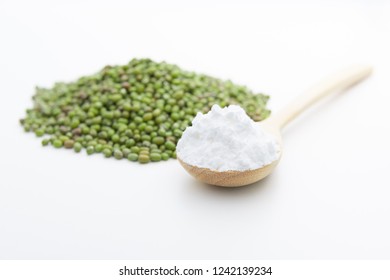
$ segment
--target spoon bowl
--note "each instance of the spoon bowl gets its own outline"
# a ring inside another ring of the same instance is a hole
[[[256,182],[266,177],[272,172],[279,162],[282,154],[282,148],[281,131],[283,127],[307,108],[319,100],[328,95],[335,92],[339,92],[347,89],[369,76],[372,72],[372,68],[368,66],[355,66],[346,69],[329,77],[311,88],[306,92],[294,100],[276,115],[272,116],[264,121],[258,123],[261,129],[275,138],[279,146],[279,154],[277,160],[269,164],[256,169],[240,171],[235,170],[229,171],[220,171],[194,166],[187,163],[180,159],[180,155],[178,155],[178,160],[187,172],[198,180],[208,184],[226,187],[238,187],[248,185]]]
[[[197,180],[207,184],[226,187],[238,187],[248,185],[256,182],[266,177],[272,172],[279,162],[282,154],[281,149],[282,147],[280,130],[276,129],[276,126],[272,126],[272,117],[266,120],[258,123],[260,129],[262,129],[269,134],[273,136],[276,140],[279,146],[278,159],[268,164],[256,169],[247,170],[243,171],[223,171],[213,170],[206,168],[199,167],[188,164],[182,160],[178,155],[178,160],[185,170]]]
[[[201,182],[211,185],[221,186],[226,187],[238,187],[248,185],[256,182],[266,177],[272,172],[279,162],[279,159],[269,164],[257,169],[242,171],[223,171],[211,170],[207,168],[203,168],[189,165],[178,158],[180,163],[186,171],[196,179]]]

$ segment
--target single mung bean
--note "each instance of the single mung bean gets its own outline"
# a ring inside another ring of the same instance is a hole
[[[103,148],[103,145],[101,144],[96,144],[95,147],[95,151],[98,153],[102,152]]]
[[[73,147],[74,151],[77,153],[79,153],[82,149],[82,145],[78,142],[76,142]]]
[[[104,148],[102,152],[106,158],[108,158],[112,156],[112,150],[108,148]]]
[[[50,139],[43,139],[41,143],[42,143],[42,146],[46,146],[50,143]]]
[[[157,162],[161,160],[161,154],[157,153],[151,153],[150,156],[151,161]]]
[[[172,151],[175,150],[175,146],[176,147],[174,143],[172,141],[168,141],[165,143],[165,147],[170,150]]]
[[[116,149],[118,150],[114,150],[114,156],[117,160],[118,158],[118,160],[123,158],[123,154],[120,150]]]
[[[86,149],[86,151],[88,155],[92,155],[95,151],[95,150],[94,146],[88,146]]]
[[[39,137],[43,136],[45,133],[44,129],[37,129],[35,132],[36,136]]]
[[[138,158],[138,161],[141,163],[146,163],[150,162],[150,158],[149,155],[144,154],[140,154]]]
[[[160,145],[162,145],[164,142],[165,141],[163,137],[158,136],[158,137],[153,138],[152,142],[155,144]]]
[[[127,160],[133,161],[137,161],[138,159],[138,155],[134,153],[130,153],[127,158],[129,159]]]
[[[68,149],[72,149],[74,145],[74,140],[67,139],[69,140],[65,140],[64,143],[64,147]]]
[[[55,139],[52,141],[52,145],[56,148],[61,148],[63,146],[63,142],[59,139]]]
[[[136,146],[132,147],[130,148],[132,149],[130,149],[132,153],[138,154],[140,151],[140,147]]]

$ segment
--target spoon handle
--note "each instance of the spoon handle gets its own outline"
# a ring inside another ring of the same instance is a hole
[[[280,112],[269,118],[269,122],[277,126],[281,129],[302,112],[310,106],[324,97],[336,91],[343,91],[356,84],[370,75],[372,71],[372,68],[368,66],[353,66],[330,76],[310,88],[304,93],[291,102],[282,110]]]

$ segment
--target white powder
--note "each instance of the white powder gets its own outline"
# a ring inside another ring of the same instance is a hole
[[[279,147],[274,137],[263,131],[245,112],[240,106],[233,105],[223,108],[215,104],[207,114],[198,113],[192,122],[192,126],[187,128],[183,134],[177,145],[177,154],[180,159],[190,165],[220,171],[224,171],[233,170],[240,171],[256,169],[268,164],[278,159]]]

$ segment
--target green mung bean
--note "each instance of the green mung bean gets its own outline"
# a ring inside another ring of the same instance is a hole
[[[128,64],[120,66],[107,66],[94,75],[82,77],[76,81],[68,83],[57,83],[51,88],[37,88],[33,98],[34,104],[33,108],[26,110],[26,117],[20,122],[26,132],[33,131],[37,136],[52,135],[50,140],[43,139],[42,145],[50,144],[54,147],[72,149],[77,153],[86,148],[87,154],[101,153],[106,157],[124,158],[142,163],[176,158],[176,144],[185,128],[189,126],[197,112],[206,112],[215,104],[222,106],[233,104],[241,105],[253,120],[260,121],[269,116],[270,112],[266,107],[268,96],[256,94],[244,86],[234,84],[230,81],[223,81],[209,76],[186,71],[165,62],[157,63],[149,59],[133,59]]]
[[[129,159],[127,160],[133,161],[137,161],[138,159],[138,155],[134,153],[130,153],[127,158]]]
[[[149,155],[145,154],[141,154],[140,156],[139,154],[138,161],[141,163],[148,163],[150,160]]]
[[[82,145],[80,143],[76,142],[73,147],[74,151],[77,153],[79,153],[82,149]]]

